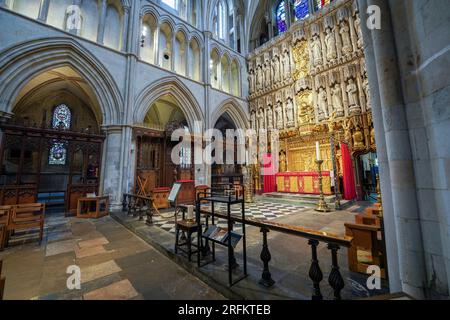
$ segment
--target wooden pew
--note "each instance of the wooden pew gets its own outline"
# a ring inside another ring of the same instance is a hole
[[[7,227],[9,220],[10,214],[12,207],[13,206],[1,206],[0,209],[0,251],[2,251],[6,245],[8,236]]]
[[[27,230],[36,228],[40,228],[39,240],[39,244],[41,244],[43,238],[43,234],[45,214],[45,204],[36,203],[34,204],[28,204],[18,205],[12,206],[12,208],[7,229],[8,232],[14,232],[18,230]]]
[[[385,255],[382,241],[379,236],[381,229],[379,226],[372,225],[354,224],[346,223],[345,226],[346,232],[346,236],[353,238],[352,244],[350,248],[348,248],[348,259],[349,271],[367,274],[367,268],[372,265],[378,265],[381,269],[381,277],[386,279],[385,260],[386,255]],[[361,261],[358,257],[358,251],[370,254],[370,258],[365,261]]]
[[[0,300],[3,300],[4,293],[5,281],[5,277],[3,277],[1,276],[2,274],[2,266],[3,262],[1,259],[0,262]]]

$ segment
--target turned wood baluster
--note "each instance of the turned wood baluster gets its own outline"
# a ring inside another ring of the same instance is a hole
[[[328,244],[328,249],[330,249],[332,254],[332,269],[330,273],[328,281],[331,287],[333,288],[334,292],[334,299],[337,300],[341,300],[341,296],[340,292],[344,287],[345,286],[344,281],[339,270],[338,262],[337,253],[340,248],[339,245],[333,244]]]
[[[320,283],[323,279],[323,274],[320,268],[319,263],[317,256],[317,248],[319,244],[319,240],[309,240],[308,244],[311,246],[312,253],[312,257],[311,266],[309,272],[309,276],[313,283],[314,289],[314,293],[312,297],[312,300],[323,300],[323,297],[321,293],[320,287]]]
[[[269,268],[269,263],[271,260],[271,255],[268,247],[267,234],[270,230],[265,228],[261,228],[261,232],[263,233],[263,246],[262,251],[260,257],[263,262],[264,267],[261,278],[259,282],[262,285],[266,287],[270,287],[274,285],[275,281],[272,279],[271,274]]]
[[[125,193],[123,196],[122,208],[122,212],[128,211],[127,210],[128,205],[127,201],[127,197],[128,197]]]

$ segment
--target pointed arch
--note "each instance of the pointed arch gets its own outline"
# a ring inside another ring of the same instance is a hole
[[[46,71],[59,67],[68,66],[74,69],[90,86],[99,102],[103,121],[103,125],[118,124],[123,111],[123,99],[115,81],[103,64],[94,57],[84,47],[74,40],[69,38],[57,38],[51,38],[37,39],[18,44],[0,53],[0,111],[8,113],[12,112],[13,104],[21,91],[30,79]]]
[[[183,112],[186,119],[191,130],[195,132],[200,132],[205,128],[200,128],[197,122],[200,121],[204,127],[204,115],[198,102],[189,89],[176,77],[165,77],[151,84],[142,90],[142,91],[135,100],[135,107],[133,117],[134,123],[142,123],[151,107],[158,99],[165,95],[169,95],[177,102],[178,106]]]
[[[223,114],[227,113],[233,121],[238,129],[249,129],[249,117],[247,109],[242,106],[233,98],[229,98],[221,103],[219,107],[213,112],[211,119],[211,124],[215,124]]]

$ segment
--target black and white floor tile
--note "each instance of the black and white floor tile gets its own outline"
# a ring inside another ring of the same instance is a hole
[[[246,218],[251,218],[263,220],[271,220],[292,214],[301,212],[307,210],[304,207],[286,204],[266,202],[257,202],[259,203],[246,204],[246,213],[245,211]],[[156,215],[153,219],[153,223],[157,226],[168,232],[175,233],[175,222],[173,217],[169,218],[164,218]],[[241,215],[240,205],[235,205],[237,206],[232,206],[231,215]],[[226,227],[227,223],[225,220],[220,219],[216,224],[221,227]],[[221,208],[216,205],[216,210],[221,212],[225,212],[226,208]],[[239,228],[239,224],[235,227]]]

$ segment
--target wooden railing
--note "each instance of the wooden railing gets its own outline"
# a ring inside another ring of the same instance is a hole
[[[352,237],[342,237],[332,234],[290,225],[278,223],[270,221],[247,218],[243,221],[239,216],[232,216],[233,223],[243,223],[260,228],[263,237],[262,250],[260,256],[263,263],[263,271],[261,277],[260,284],[269,287],[273,286],[275,282],[272,278],[269,267],[269,263],[271,260],[271,255],[268,244],[268,239],[267,234],[271,231],[278,232],[303,238],[307,240],[311,250],[311,265],[309,271],[309,276],[312,281],[314,289],[312,300],[323,300],[323,296],[321,290],[320,285],[323,279],[323,273],[320,267],[317,253],[317,249],[320,243],[324,243],[330,251],[331,257],[331,271],[328,278],[328,282],[334,291],[334,300],[341,300],[341,292],[345,285],[340,270],[338,262],[338,252],[341,247],[351,247]],[[222,213],[214,212],[215,218],[227,219],[227,215]],[[213,215],[210,211],[201,209],[201,213],[208,218]]]
[[[122,204],[122,210],[131,216],[139,217],[139,220],[143,220],[146,215],[146,223],[150,225],[153,223],[154,207],[152,198],[137,195],[133,194],[124,194]]]
[[[321,283],[324,277],[319,263],[317,251],[318,247],[321,243],[325,244],[330,252],[331,256],[331,271],[328,278],[328,282],[333,290],[335,300],[341,300],[341,292],[345,285],[338,262],[338,252],[342,247],[347,248],[351,246],[352,238],[347,236],[343,237],[328,233],[295,226],[251,218],[246,218],[244,222],[240,216],[231,216],[232,223],[244,223],[261,229],[262,237],[262,250],[260,255],[263,265],[263,269],[259,283],[267,287],[273,286],[275,282],[272,278],[269,266],[272,257],[269,248],[267,235],[271,231],[290,235],[306,239],[311,249],[311,265],[309,271],[309,276],[313,284],[314,291],[312,297],[313,300],[323,300],[323,296],[321,290]],[[139,220],[143,220],[143,212],[147,215],[147,224],[152,225],[153,207],[151,198],[139,196],[131,194],[124,194],[123,201],[123,211],[128,213],[128,215],[139,216]],[[206,219],[206,224],[208,224],[209,219],[212,215],[212,211],[202,209],[201,213]],[[227,215],[219,212],[214,212],[214,218],[227,219]]]

